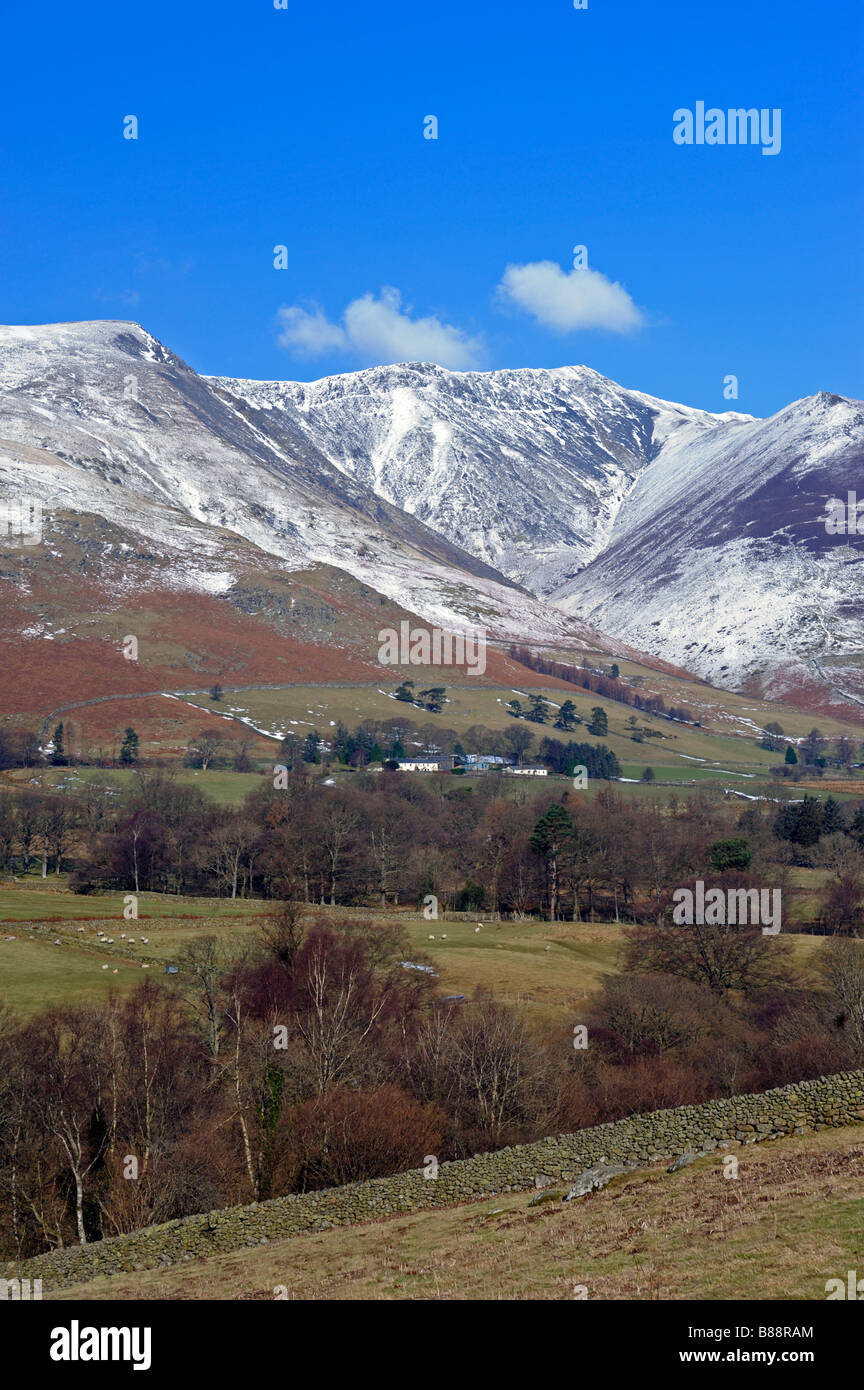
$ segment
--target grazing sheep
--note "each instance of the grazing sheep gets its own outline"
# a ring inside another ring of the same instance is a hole
[[[447,939],[447,935],[446,934],[442,934],[441,937],[442,940],[446,940]]]
[[[428,938],[428,940],[433,941],[435,940],[435,936],[433,935],[429,935]]]
[[[105,964],[101,966],[102,971],[103,970],[108,970],[108,968],[109,968],[107,964]]]

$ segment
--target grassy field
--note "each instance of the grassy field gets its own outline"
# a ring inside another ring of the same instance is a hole
[[[454,684],[447,670],[425,672],[420,685],[445,685],[448,701],[440,714],[434,715],[395,700],[393,693],[402,676],[416,677],[416,671],[395,669],[392,681],[379,684],[300,685],[281,688],[226,689],[218,707],[204,695],[187,695],[184,700],[198,707],[247,718],[260,729],[280,736],[290,728],[303,735],[315,727],[323,735],[340,720],[350,728],[365,718],[386,720],[402,716],[462,731],[476,723],[498,730],[513,722],[505,707],[510,699],[524,697],[528,687],[502,687],[462,681]],[[730,748],[749,741],[757,760],[769,763],[778,757],[755,748],[756,732],[768,722],[779,721],[789,737],[803,737],[816,725],[828,736],[846,734],[860,741],[861,725],[714,689],[695,681],[684,681],[635,667],[628,673],[627,663],[620,663],[625,681],[638,671],[641,694],[661,693],[668,702],[689,707],[704,726],[701,730],[642,715],[639,711],[596,695],[576,685],[552,686],[538,690],[555,706],[570,698],[584,719],[596,703],[606,708],[611,726],[623,730],[631,714],[648,727],[669,731],[682,737],[731,739]],[[551,724],[538,732],[552,733]]]
[[[538,741],[545,736],[608,745],[618,757],[625,777],[638,779],[649,765],[658,781],[698,784],[710,780],[755,793],[784,756],[757,748],[758,729],[771,720],[779,720],[791,737],[803,737],[816,723],[828,737],[844,733],[860,742],[861,727],[715,691],[691,681],[688,692],[668,687],[652,672],[642,690],[663,690],[667,698],[702,701],[693,711],[706,722],[701,729],[643,714],[574,686],[564,690],[551,687],[541,691],[550,703],[550,719],[546,725],[527,724]],[[220,708],[280,737],[291,730],[302,737],[314,729],[326,740],[340,721],[351,729],[364,719],[389,720],[404,716],[420,725],[452,729],[462,736],[474,724],[498,731],[514,725],[506,709],[507,702],[524,694],[524,690],[471,684],[447,685],[447,704],[438,716],[416,709],[393,699],[394,685],[299,686],[282,689],[226,690]],[[570,697],[584,722],[567,735],[553,728],[554,710]],[[605,708],[609,726],[607,735],[597,739],[586,731],[595,704]],[[864,779],[846,778],[842,795],[864,795]],[[628,719],[635,716],[644,741],[634,742]],[[205,697],[190,696],[190,701],[208,709],[212,703]]]
[[[578,1285],[594,1300],[823,1300],[827,1281],[864,1266],[864,1126],[744,1146],[732,1144],[672,1175],[662,1166],[618,1177],[603,1191],[565,1205],[558,1199],[566,1188],[552,1189],[556,1197],[532,1208],[528,1193],[509,1194],[467,1205],[302,1236],[166,1269],[116,1275],[43,1296],[60,1300],[272,1299],[281,1285],[292,1300],[571,1300]],[[725,1154],[739,1156],[738,1179],[723,1178]]]
[[[134,770],[123,768],[111,769],[91,767],[71,768],[52,768],[36,771],[21,769],[4,775],[0,784],[12,789],[25,787],[56,791],[66,791],[74,795],[81,795],[88,786],[95,786],[120,793],[134,785],[137,774]],[[196,785],[208,796],[220,804],[233,807],[240,806],[249,793],[261,785],[263,773],[259,772],[238,773],[231,770],[215,769],[201,770],[185,768],[177,764],[171,766],[170,775],[179,785]]]
[[[129,990],[139,981],[143,962],[161,979],[166,965],[176,963],[186,947],[205,934],[217,937],[227,958],[259,948],[260,929],[275,906],[262,901],[139,895],[137,921],[123,919],[123,894],[75,895],[62,887],[0,887],[0,997],[28,1016],[47,1004],[105,996],[109,989]],[[400,923],[411,959],[435,967],[439,989],[448,994],[488,993],[549,1019],[572,1013],[599,984],[603,975],[620,969],[624,924],[526,921],[494,922],[479,914],[469,919],[427,921],[414,911],[310,906],[304,910],[305,921],[359,919],[381,924]],[[783,909],[790,928],[809,913],[826,871],[794,869]],[[803,979],[810,980],[825,938],[788,932]],[[113,946],[99,941],[98,929],[113,939]]]
[[[259,945],[259,930],[273,906],[262,902],[140,896],[138,921],[123,920],[123,895],[78,896],[60,891],[0,889],[0,914],[6,926],[0,934],[0,996],[22,1013],[30,1015],[46,1004],[103,996],[112,987],[122,992],[137,985],[143,961],[161,979],[165,965],[176,962],[188,945],[205,934],[217,937],[227,958]],[[500,923],[483,920],[427,922],[416,914],[398,913],[413,958],[435,966],[441,991],[469,996],[480,990],[551,1015],[577,1005],[597,984],[602,975],[616,969],[623,934],[616,925],[526,922]],[[307,922],[320,916],[337,921],[352,918],[392,924],[395,914],[365,909],[315,908],[306,909]],[[97,933],[100,928],[114,941],[112,946],[101,943]]]

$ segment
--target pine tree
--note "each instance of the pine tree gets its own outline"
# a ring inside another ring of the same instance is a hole
[[[599,737],[605,737],[608,733],[608,718],[605,710],[601,707],[592,707],[592,720],[588,727],[588,732],[593,735]]]
[[[538,693],[529,694],[530,708],[526,716],[529,721],[540,723],[545,723],[547,716],[545,699]]]
[[[566,731],[570,731],[574,728],[577,721],[577,716],[575,704],[571,699],[565,699],[561,706],[554,722],[554,727]]]
[[[798,763],[798,758],[794,747],[791,744],[787,746],[785,756],[785,763],[790,765]]]
[[[825,802],[823,810],[823,833],[830,834],[842,830],[843,826],[843,819],[840,805],[834,797],[829,795]]]
[[[321,760],[319,749],[320,749],[321,739],[317,732],[313,731],[305,738],[302,757],[304,762],[315,764],[319,764]]]
[[[53,750],[51,756],[51,761],[53,765],[60,766],[65,766],[67,762],[64,751],[64,728],[62,720],[56,727],[52,737]]]
[[[124,738],[120,751],[120,762],[124,765],[133,765],[138,759],[139,737],[133,727],[126,727]]]
[[[559,883],[559,858],[566,842],[572,831],[572,819],[564,806],[556,802],[538,819],[530,840],[531,847],[543,856],[546,863],[548,880],[550,913],[550,917],[554,922],[558,913]]]

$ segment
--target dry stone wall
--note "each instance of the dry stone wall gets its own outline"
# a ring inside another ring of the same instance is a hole
[[[709,1152],[727,1143],[746,1143],[864,1122],[864,1072],[841,1073],[764,1092],[638,1115],[580,1131],[440,1165],[436,1179],[425,1177],[422,1167],[390,1177],[179,1219],[131,1234],[42,1255],[4,1269],[2,1277],[42,1278],[44,1291],[116,1273],[157,1268],[335,1226],[356,1224],[396,1214],[452,1205],[534,1187],[536,1177],[571,1183],[585,1170],[601,1162],[634,1166],[678,1157],[690,1150]]]

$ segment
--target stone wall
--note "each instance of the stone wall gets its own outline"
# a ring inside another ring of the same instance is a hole
[[[82,1247],[72,1247],[26,1260],[20,1270],[12,1264],[0,1269],[0,1277],[42,1277],[45,1291],[113,1273],[156,1268],[339,1225],[356,1224],[394,1214],[452,1205],[532,1187],[537,1175],[567,1183],[598,1162],[639,1165],[680,1156],[689,1150],[709,1151],[730,1143],[751,1143],[775,1137],[864,1122],[864,1071],[838,1074],[765,1092],[639,1115],[565,1135],[439,1165],[437,1178],[426,1178],[421,1168],[390,1177],[188,1217]]]

